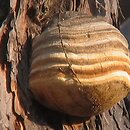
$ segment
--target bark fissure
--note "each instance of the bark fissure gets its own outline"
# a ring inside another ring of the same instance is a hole
[[[115,122],[116,126],[118,130],[121,130],[119,126],[118,121],[117,121],[115,116],[113,114],[113,118]]]
[[[26,130],[24,122],[24,119],[21,115],[17,114],[16,110],[15,112],[15,107],[13,106],[17,105],[15,103],[15,92],[12,92],[13,99],[12,106],[12,111],[16,118],[16,122],[15,120],[16,125],[19,125],[19,126],[22,130]],[[22,125],[20,125],[20,124],[21,124]]]
[[[100,113],[97,117],[96,115],[96,129],[98,130],[102,130],[102,122],[101,124],[102,119]]]
[[[84,121],[83,123],[83,127],[84,125],[85,130],[90,130],[88,124],[87,125]]]

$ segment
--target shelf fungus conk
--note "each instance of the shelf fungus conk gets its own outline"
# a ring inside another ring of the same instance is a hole
[[[89,18],[82,16],[73,16],[75,17],[60,19],[62,20],[55,20],[50,26],[45,29],[41,35],[36,37],[33,42],[32,47],[31,67],[30,72],[30,88],[34,95],[37,100],[42,104],[47,107],[70,115],[83,117],[96,115],[109,109],[118,102],[124,98],[128,94],[130,87],[130,60],[129,55],[128,44],[126,40],[119,30],[113,26],[99,18]]]

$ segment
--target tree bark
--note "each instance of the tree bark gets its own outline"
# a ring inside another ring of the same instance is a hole
[[[122,130],[130,130],[130,125],[128,113],[123,100],[108,111],[96,116],[89,119],[74,117],[64,114],[50,110],[42,106],[36,101],[35,101],[31,92],[29,88],[29,70],[30,66],[31,46],[32,40],[35,36],[40,34],[49,25],[56,14],[60,12],[71,11],[81,12],[86,14],[86,16],[97,16],[99,15],[105,17],[107,22],[112,23],[115,27],[119,27],[119,17],[118,13],[119,5],[118,0],[55,0],[40,0],[36,1],[32,0],[4,0],[0,5],[1,9],[3,9],[2,15],[0,15],[0,65],[0,130],[72,130]]]

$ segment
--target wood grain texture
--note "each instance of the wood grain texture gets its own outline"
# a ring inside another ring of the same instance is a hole
[[[32,53],[30,79],[30,86],[33,93],[40,102],[44,105],[52,109],[56,110],[75,116],[85,116],[89,117],[100,113],[111,108],[115,104],[125,97],[128,94],[130,86],[130,61],[129,56],[128,45],[126,40],[122,34],[116,28],[104,21],[100,18],[86,17],[81,15],[67,18],[65,17],[60,18],[60,21],[57,19],[54,20],[53,24],[48,27],[41,35],[35,38],[32,47]]]

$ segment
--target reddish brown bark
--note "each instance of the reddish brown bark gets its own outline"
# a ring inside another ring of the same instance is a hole
[[[127,111],[125,105],[123,101],[115,106],[109,111],[92,118],[89,120],[85,118],[81,118],[71,117],[67,115],[47,109],[42,106],[34,100],[32,95],[29,89],[29,71],[30,63],[31,47],[32,39],[43,31],[46,26],[49,26],[49,24],[57,12],[58,14],[60,9],[60,11],[76,11],[85,13],[88,16],[95,16],[100,15],[106,17],[107,21],[117,27],[118,27],[118,7],[117,0],[81,0],[48,0],[44,2],[40,0],[38,2],[31,0],[14,0],[10,1],[10,7],[6,8],[10,10],[7,16],[7,11],[1,20],[2,25],[0,29],[0,92],[0,130],[41,130],[45,129],[52,130],[50,129],[60,130],[64,129],[65,130],[73,129],[78,130],[82,129],[91,130],[130,130],[130,124]]]

